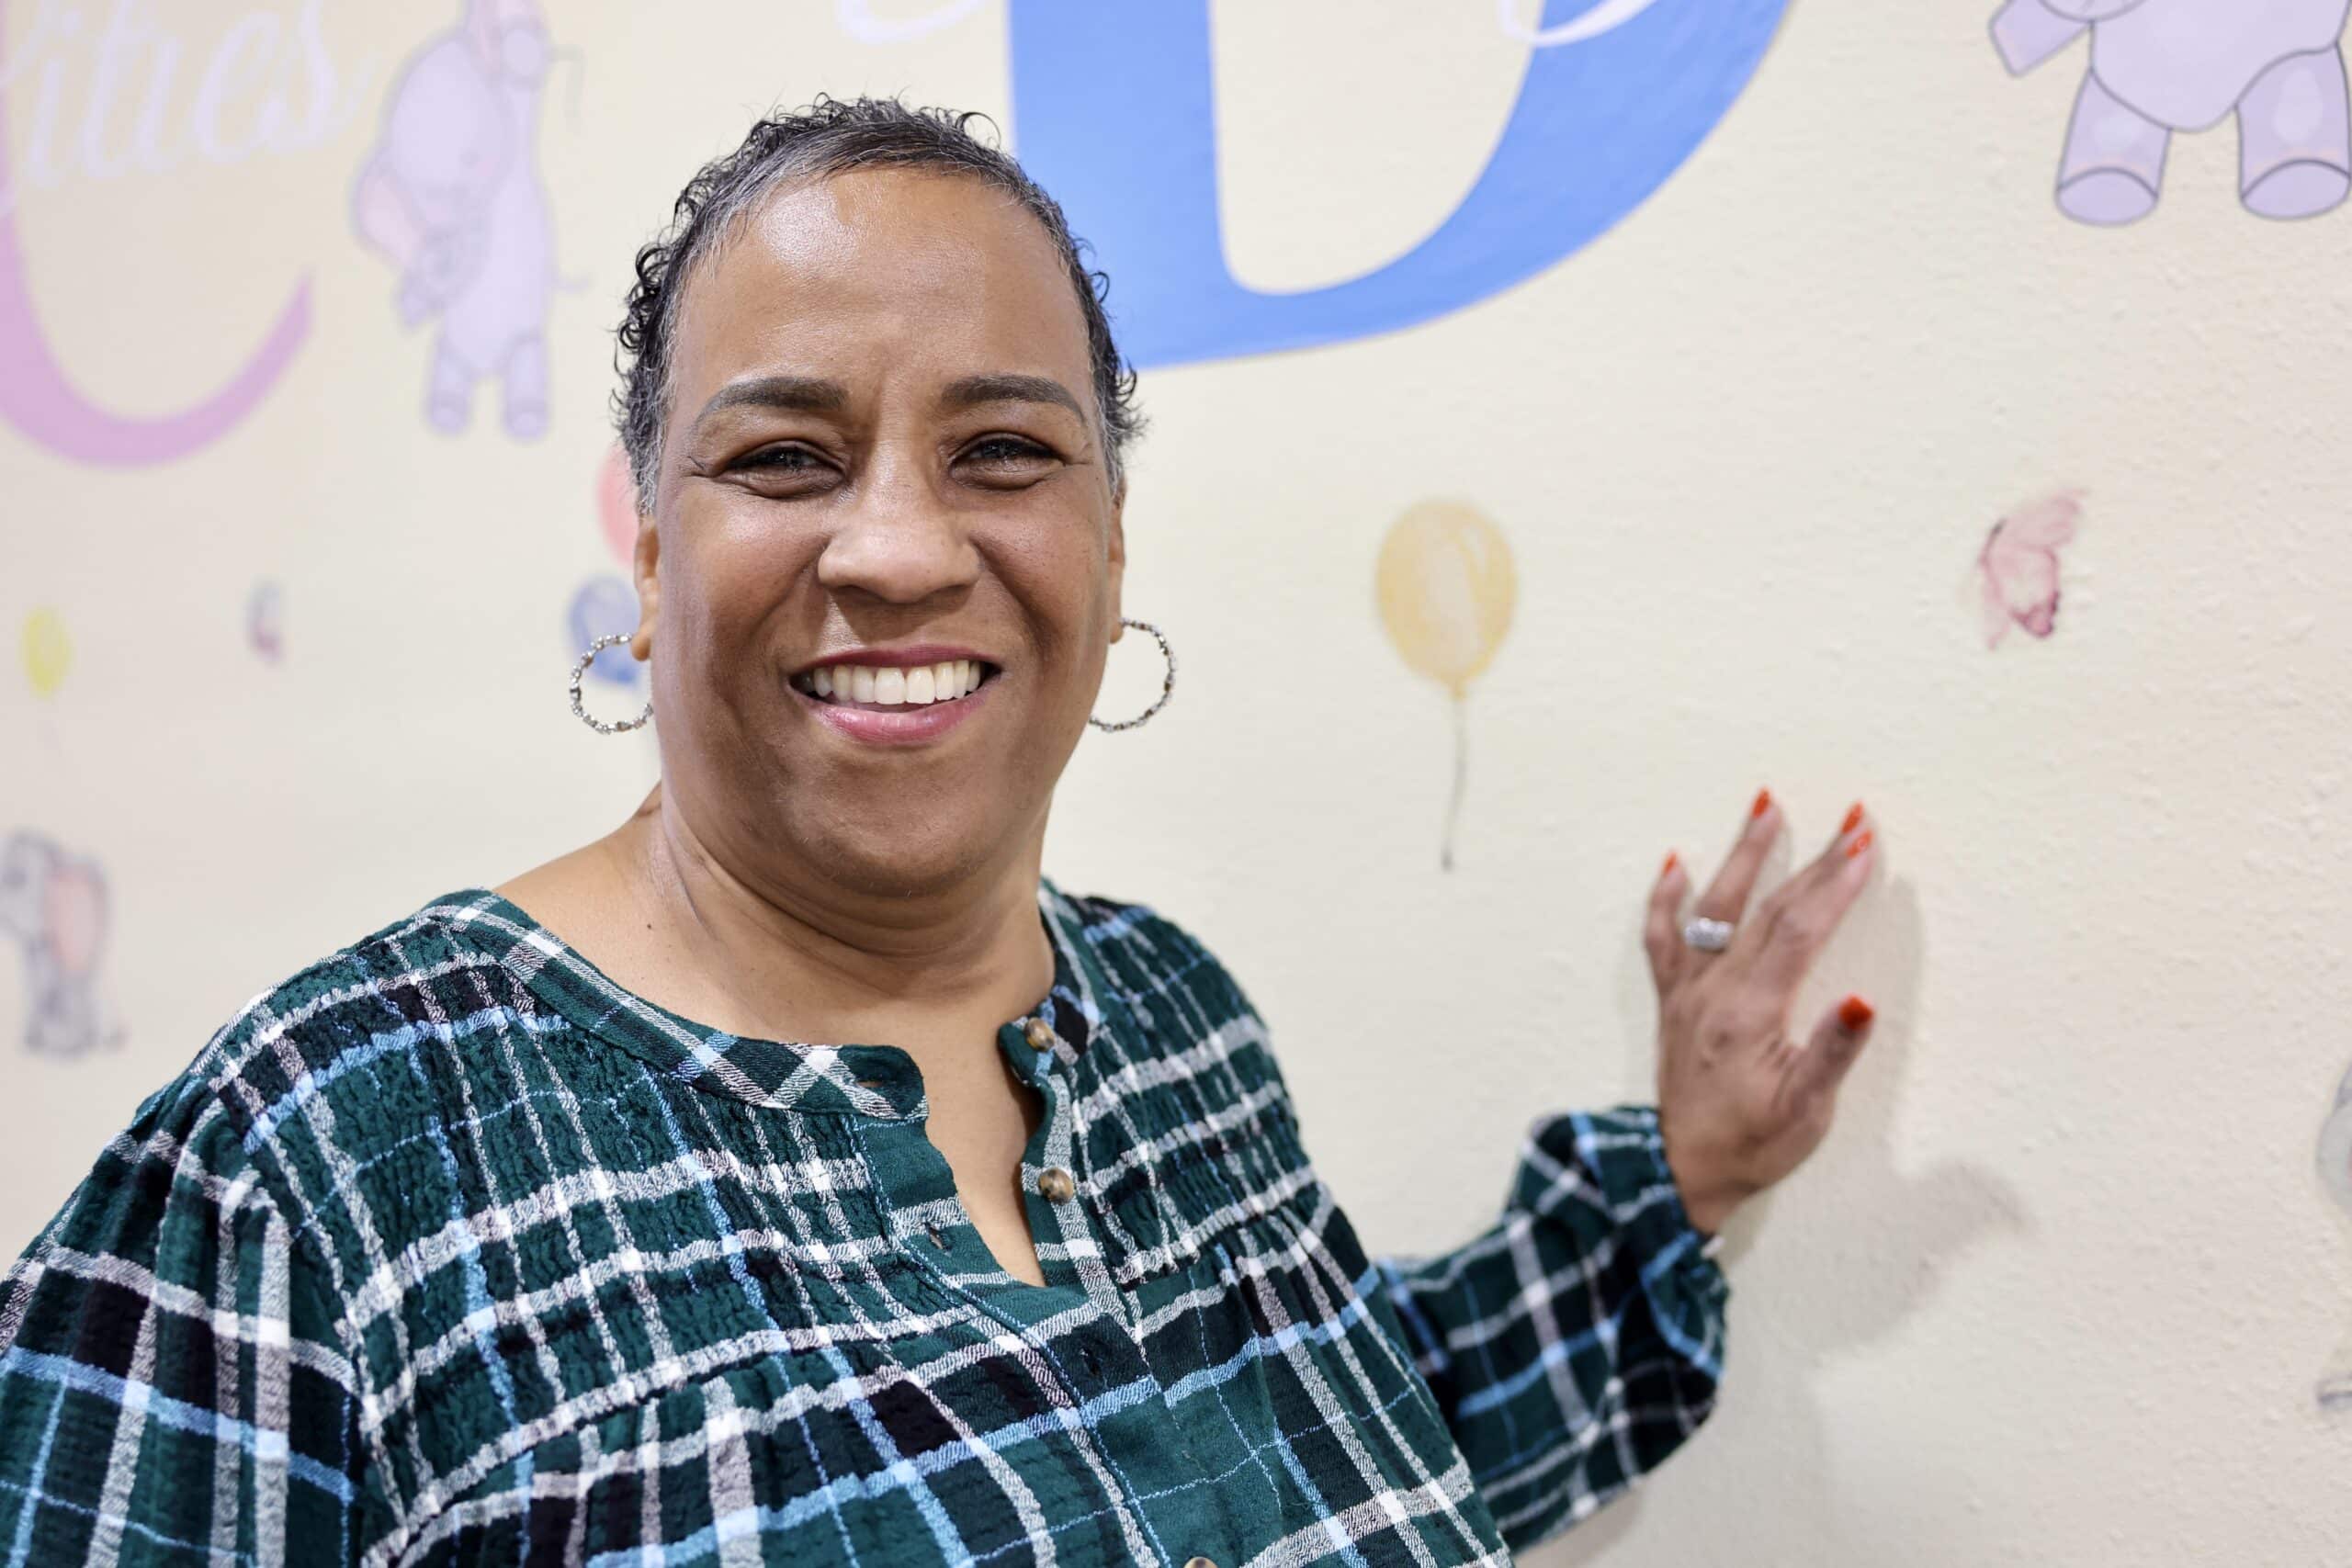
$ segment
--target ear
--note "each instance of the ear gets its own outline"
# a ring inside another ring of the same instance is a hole
[[[640,661],[650,660],[658,610],[661,538],[656,520],[640,511],[632,558],[632,574],[639,603],[639,620],[628,645],[632,656]]]
[[[1112,625],[1109,641],[1115,642],[1125,634],[1123,599],[1124,569],[1125,560],[1123,519],[1125,488],[1124,479],[1113,496],[1107,555]]]

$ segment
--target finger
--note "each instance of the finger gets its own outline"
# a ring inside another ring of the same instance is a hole
[[[1781,816],[1768,789],[1758,792],[1734,849],[1696,905],[1695,911],[1700,916],[1736,923],[1745,909],[1781,823]]]
[[[1669,852],[1650,891],[1644,919],[1644,944],[1658,996],[1665,997],[1676,984],[1684,968],[1683,957],[1688,950],[1680,936],[1679,911],[1689,880],[1678,855]]]
[[[1749,939],[1737,954],[1742,967],[1765,986],[1792,995],[1865,886],[1879,852],[1876,828],[1858,807],[1847,817],[1848,825],[1816,860],[1771,896],[1744,935]]]
[[[1871,1037],[1875,1013],[1870,1003],[1859,995],[1849,995],[1822,1018],[1792,1069],[1792,1090],[1793,1103],[1801,1107],[1813,1105],[1825,1097],[1833,1097]]]

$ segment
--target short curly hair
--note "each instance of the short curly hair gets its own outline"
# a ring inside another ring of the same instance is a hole
[[[1134,372],[1117,353],[1105,307],[1109,278],[1085,265],[1083,243],[1073,237],[1060,206],[993,141],[974,134],[973,122],[994,125],[979,113],[911,107],[894,98],[820,98],[805,108],[765,118],[754,124],[739,147],[704,165],[680,192],[669,229],[639,250],[617,337],[616,366],[623,382],[615,399],[616,419],[643,512],[652,511],[671,379],[671,355],[681,299],[690,275],[762,199],[786,182],[820,180],[855,170],[882,167],[924,170],[978,179],[1006,193],[1038,220],[1061,254],[1085,321],[1107,471],[1114,491],[1123,481],[1125,449],[1142,428]]]

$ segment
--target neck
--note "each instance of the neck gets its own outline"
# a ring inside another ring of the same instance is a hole
[[[695,833],[669,791],[661,790],[614,839],[633,905],[663,971],[696,995],[702,1010],[680,1010],[733,1032],[788,1040],[897,1043],[922,1055],[933,1041],[965,1040],[1034,1007],[1051,984],[1054,961],[1036,910],[1044,825],[975,874],[907,895],[865,893],[817,874],[800,875],[730,858]]]

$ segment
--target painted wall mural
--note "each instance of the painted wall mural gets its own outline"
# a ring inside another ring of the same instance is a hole
[[[2249,212],[2274,219],[2302,219],[2331,210],[2352,191],[2352,124],[2341,43],[2352,0],[2008,0],[1991,23],[1994,44],[2013,75],[2032,71],[2086,34],[2090,58],[2061,156],[2056,198],[2062,210],[2086,224],[2127,224],[2149,214],[2160,200],[2166,155],[2173,134],[2208,130],[2234,112],[2241,130],[2241,197]]]
[[[1466,782],[1467,701],[1469,683],[1490,664],[1509,631],[1517,595],[1515,570],[1507,540],[1490,519],[1467,502],[1425,501],[1408,509],[1393,523],[1383,541],[1375,570],[1375,600],[1385,630],[1408,668],[1445,688],[1453,713],[1454,764],[1441,844],[1441,868],[1452,871],[1461,807]]]
[[[72,645],[61,615],[52,608],[44,605],[29,612],[21,626],[19,640],[20,661],[29,688],[38,698],[53,698],[63,684],[72,663]]]
[[[1209,0],[1170,0],[1145,7],[1105,6],[1097,0],[1015,0],[1011,8],[1015,152],[1062,204],[1113,279],[1123,349],[1143,368],[1329,344],[1405,328],[1459,310],[1547,270],[1605,232],[1647,200],[1714,129],[1745,89],[1780,23],[1787,0],[1546,0],[1532,28],[1519,6],[1502,6],[1503,25],[1547,46],[1534,50],[1503,131],[1477,180],[1437,231],[1403,255],[1358,277],[1326,288],[1271,294],[1244,287],[1228,269],[1219,202]]]
[[[1467,306],[1555,265],[1635,210],[1710,134],[1748,84],[1788,0],[1498,0],[1498,24],[1533,51],[1503,132],[1478,179],[1436,232],[1396,260],[1330,288],[1272,294],[1244,288],[1227,269],[1218,200],[1208,0],[1123,9],[1083,0],[1010,0],[1014,150],[1064,205],[1117,284],[1124,347],[1143,368],[1317,344],[1398,330]],[[350,193],[352,228],[395,272],[394,305],[405,325],[435,324],[423,403],[432,427],[453,434],[469,426],[477,386],[495,382],[507,434],[535,440],[548,422],[546,319],[558,284],[548,199],[537,169],[538,118],[553,50],[538,0],[467,0],[455,26],[428,39],[401,65],[384,99],[380,133]],[[104,466],[167,462],[204,448],[252,416],[307,341],[312,321],[306,274],[251,356],[207,399],[161,418],[119,417],[84,397],[51,349],[27,288],[12,186],[0,200],[0,418],[54,454]],[[190,131],[203,155],[227,161],[315,145],[347,124],[373,79],[372,66],[339,67],[320,25],[321,0],[307,0],[291,24],[260,10],[238,16],[213,49]],[[51,160],[62,58],[91,44],[43,0],[39,19],[0,85],[37,81],[29,164],[37,184]],[[81,71],[94,97],[113,92],[121,62],[153,47],[152,82],[167,82],[178,42],[126,27],[120,4]],[[851,36],[878,43],[917,39],[975,15],[979,0],[949,0],[905,18],[877,17],[870,0],[836,0],[836,23]],[[236,143],[220,130],[225,97],[265,129]],[[140,167],[167,167],[164,153],[141,146]],[[299,117],[278,77],[306,89]],[[248,100],[257,80],[274,83],[256,109]],[[0,168],[15,167],[0,135]]]
[[[284,589],[278,581],[267,578],[256,581],[248,596],[245,607],[244,625],[247,647],[263,662],[276,666],[284,659]]]
[[[167,414],[118,414],[84,392],[53,348],[28,287],[18,208],[22,191],[178,170],[194,162],[225,164],[299,152],[337,135],[356,111],[368,85],[368,68],[341,69],[320,28],[323,0],[307,0],[289,20],[263,10],[199,12],[203,26],[227,25],[207,41],[183,35],[185,21],[119,3],[85,27],[75,7],[39,0],[0,76],[0,419],[53,454],[91,464],[132,467],[173,461],[202,449],[240,425],[275,388],[309,336],[312,321],[307,272],[293,279],[283,305],[251,353],[208,394]],[[30,96],[30,114],[16,112],[9,98],[19,90]],[[9,32],[12,6],[0,0],[0,37]],[[10,145],[11,124],[27,129],[22,149]],[[66,129],[78,111],[80,135]]]
[[[2062,596],[2059,551],[2075,538],[2082,518],[2081,492],[2065,491],[2026,504],[1993,525],[1976,560],[1974,575],[1987,648],[1997,648],[2012,627],[2044,640],[2054,633]]]
[[[398,275],[396,307],[404,326],[438,321],[426,376],[425,416],[432,428],[453,434],[469,426],[477,383],[494,380],[503,391],[503,426],[516,440],[537,440],[548,428],[548,372],[546,323],[556,284],[550,204],[538,171],[537,149],[541,97],[553,51],[536,0],[469,0],[458,26],[428,40],[406,62],[387,97],[380,141],[358,177],[353,195],[353,221],[362,242],[390,262]]]
[[[976,14],[988,0],[949,0],[927,11],[905,17],[886,17],[876,16],[870,0],[836,0],[836,23],[846,35],[866,43],[888,44],[908,41],[951,27]]]
[[[41,833],[19,829],[0,844],[0,932],[17,944],[23,964],[25,1009],[21,1037],[26,1048],[46,1055],[72,1056],[120,1043],[121,1033],[109,1021],[98,990],[98,971],[108,931],[108,903],[106,878],[96,861],[72,854]]]
[[[2348,1072],[2339,1087],[2332,1111],[2324,1122],[2317,1146],[2318,1173],[2324,1191],[2347,1217],[2352,1217],[2352,1072]],[[2352,1415],[2352,1334],[2348,1336],[2318,1382],[2315,1392],[2321,1410],[2335,1415]]]

